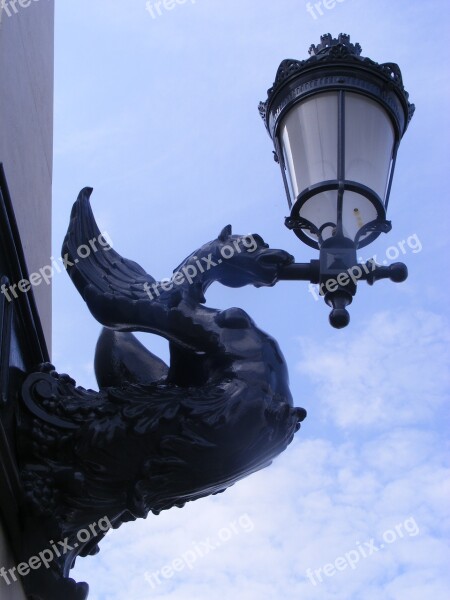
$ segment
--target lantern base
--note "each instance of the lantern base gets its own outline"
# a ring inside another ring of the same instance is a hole
[[[346,308],[352,302],[353,298],[351,294],[340,289],[339,291],[326,293],[324,298],[326,303],[333,308],[329,315],[329,322],[334,328],[339,329],[346,327],[350,321],[350,315]]]

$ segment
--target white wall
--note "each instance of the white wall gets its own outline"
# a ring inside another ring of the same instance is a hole
[[[25,252],[29,273],[51,264],[51,201],[53,122],[53,62],[54,0],[6,0],[0,14],[0,160],[4,165]],[[43,283],[34,288],[35,295],[49,349],[51,341],[51,286]]]
[[[29,271],[34,272],[50,263],[51,247],[51,201],[53,122],[53,50],[54,0],[6,0],[0,11],[0,161],[4,165]],[[35,295],[49,349],[51,342],[51,287],[43,284],[35,288]],[[0,600],[26,600],[20,582],[7,586],[4,580],[0,579]],[[11,568],[16,562],[9,547],[0,520],[0,567]]]

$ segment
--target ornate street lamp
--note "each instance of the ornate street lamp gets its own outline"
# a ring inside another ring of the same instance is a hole
[[[398,64],[390,63],[379,64],[360,55],[362,46],[350,43],[350,36],[341,33],[336,40],[328,33],[322,36],[320,45],[310,47],[310,59],[281,61],[273,87],[268,90],[268,98],[258,106],[275,147],[275,159],[280,165],[291,213],[285,224],[301,240],[309,246],[320,250],[320,259],[306,264],[293,264],[284,270],[281,278],[309,280],[320,285],[320,291],[331,308],[330,323],[338,328],[348,325],[349,315],[345,307],[352,302],[358,279],[366,279],[371,285],[376,279],[387,278],[397,282],[406,280],[408,268],[400,262],[384,268],[370,261],[363,265],[357,265],[356,250],[373,242],[381,233],[390,231],[391,223],[385,219],[398,147],[414,111],[414,105],[409,103]]]

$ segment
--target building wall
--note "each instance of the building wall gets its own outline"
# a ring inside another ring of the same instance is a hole
[[[3,600],[27,600],[21,584],[19,580],[14,582],[7,572],[6,577],[8,580],[9,586],[5,578],[0,578],[0,598]],[[15,566],[7,540],[3,530],[3,526],[0,520],[0,570],[3,566],[6,571]]]
[[[54,0],[5,0],[0,12],[0,161],[4,166],[18,224],[29,272],[38,272],[40,268],[51,264],[51,195],[52,173],[53,117]],[[33,288],[49,349],[51,342],[51,286],[43,283]]]
[[[4,166],[17,220],[29,272],[37,272],[41,268],[50,264],[51,248],[51,202],[53,123],[53,51],[54,29],[54,0],[0,0],[0,161]],[[49,350],[51,339],[51,286],[44,284],[34,288],[35,296]],[[16,563],[0,520],[0,568],[10,569]],[[9,586],[1,585],[0,596],[1,600],[26,600],[21,584],[17,582]]]

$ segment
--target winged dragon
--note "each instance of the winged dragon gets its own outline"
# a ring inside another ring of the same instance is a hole
[[[50,577],[54,577],[55,597],[62,592],[58,585],[65,585],[64,594],[78,600],[86,597],[88,585],[59,577],[67,577],[76,557],[96,553],[103,532],[80,544],[78,532],[105,517],[114,529],[127,522],[212,494],[220,493],[237,481],[266,466],[287,447],[306,415],[305,409],[293,407],[285,361],[276,341],[257,326],[248,314],[239,308],[215,309],[205,305],[205,292],[214,281],[230,287],[275,285],[281,268],[293,262],[293,256],[282,250],[271,249],[258,234],[252,235],[253,246],[241,244],[245,236],[233,235],[230,225],[224,228],[217,238],[203,245],[183,261],[174,273],[191,273],[190,277],[159,285],[140,265],[121,256],[112,246],[104,247],[82,259],[78,258],[78,248],[101,235],[90,205],[91,188],[82,189],[73,207],[62,250],[69,276],[94,317],[104,326],[95,351],[95,369],[100,391],[82,389],[66,374],[58,374],[52,364],[44,364],[26,379],[23,388],[24,406],[19,419],[19,451],[28,517],[46,538],[65,540],[69,551],[53,558],[50,569],[45,573],[47,590]],[[170,361],[168,365],[144,347],[132,333],[138,331],[162,336],[169,341]],[[37,553],[36,542],[29,541],[25,551]],[[205,265],[193,276],[189,266]],[[226,253],[223,248],[239,248],[240,252]]]

